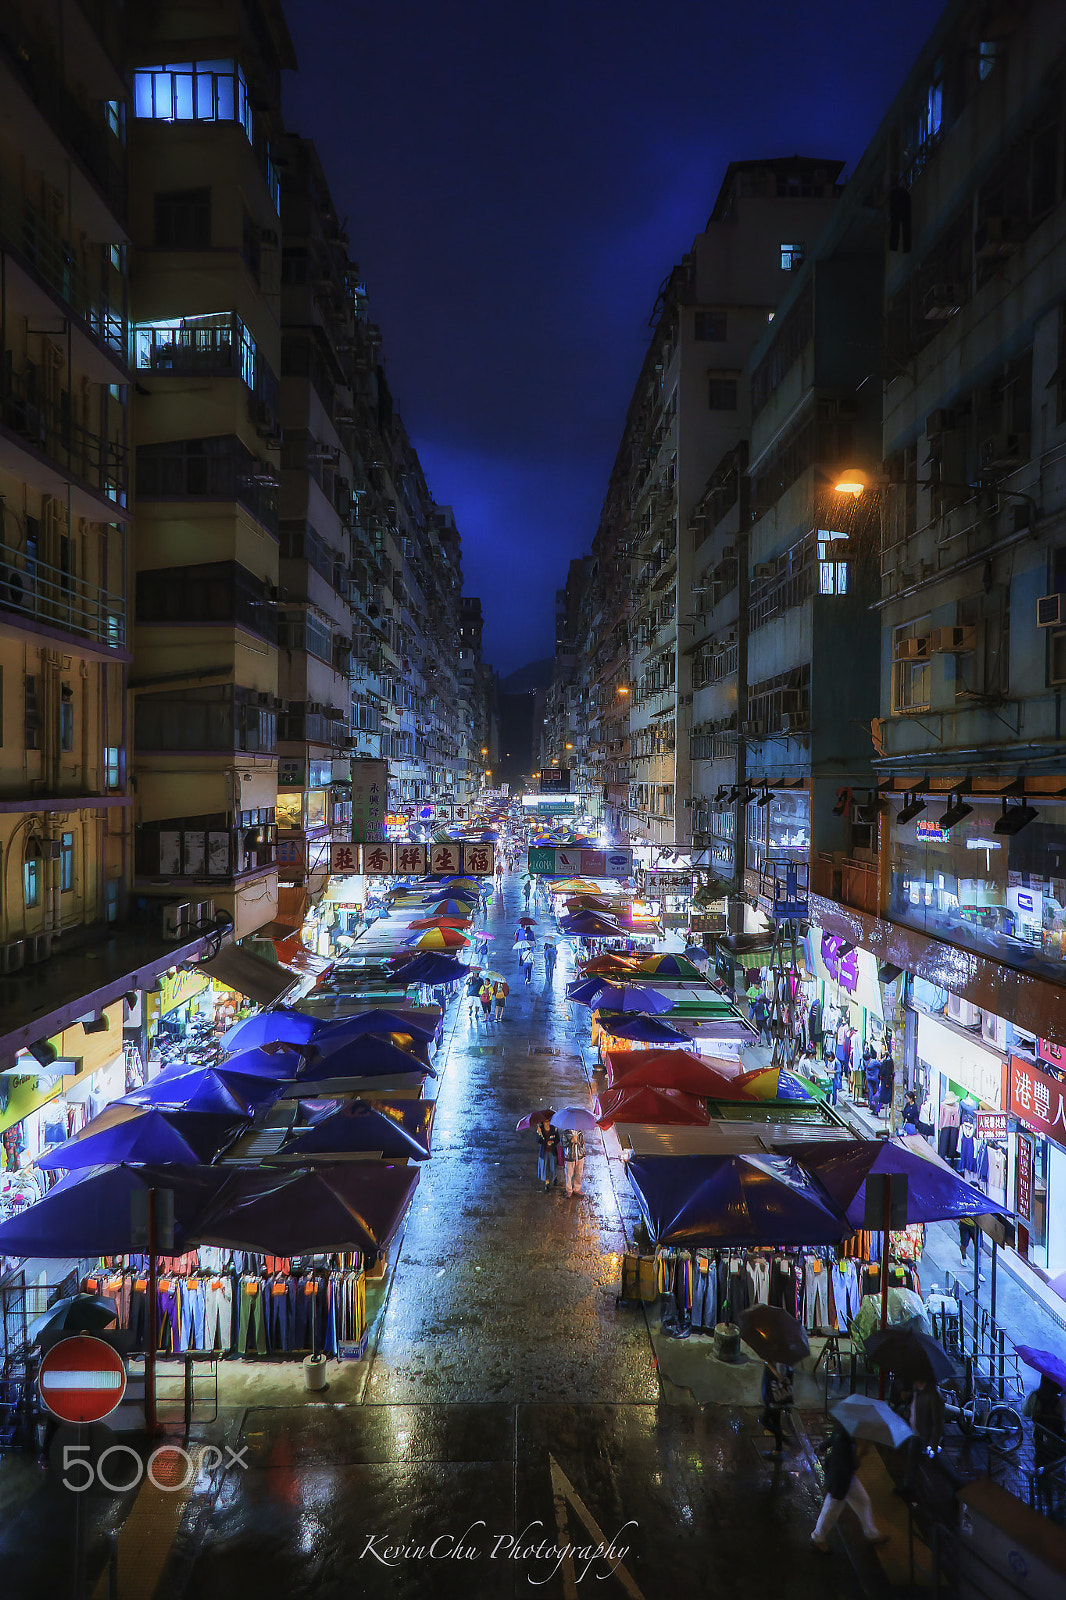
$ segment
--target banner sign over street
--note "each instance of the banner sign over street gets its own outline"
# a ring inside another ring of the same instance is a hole
[[[429,845],[401,840],[357,843],[332,843],[330,847],[330,873],[338,875],[361,873],[379,876],[421,876],[427,872],[438,874],[461,874],[471,876],[491,876],[495,869],[495,845],[490,842],[452,842]]]
[[[528,869],[532,876],[582,876],[594,878],[628,878],[633,873],[633,854],[630,848],[602,850],[574,846],[564,847],[530,846],[528,853]]]

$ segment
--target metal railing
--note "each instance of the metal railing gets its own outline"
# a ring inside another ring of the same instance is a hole
[[[128,454],[124,445],[72,420],[68,403],[55,402],[40,396],[34,377],[0,368],[0,425],[108,499],[123,504],[128,484]]]
[[[0,611],[14,612],[46,625],[117,648],[124,648],[126,641],[126,603],[123,597],[30,556],[23,550],[0,543]]]
[[[0,240],[18,255],[33,274],[61,297],[97,340],[119,355],[124,364],[127,358],[128,326],[125,311],[108,297],[101,283],[94,284],[87,270],[73,255],[69,244],[48,228],[45,218],[25,196],[9,191],[0,191]]]

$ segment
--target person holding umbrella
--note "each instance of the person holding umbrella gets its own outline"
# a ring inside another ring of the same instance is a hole
[[[476,1027],[480,1004],[481,978],[478,969],[473,969],[466,983],[466,993],[469,1009],[469,1019]]]
[[[775,1439],[775,1449],[764,1453],[766,1459],[779,1459],[783,1448],[783,1414],[793,1405],[792,1364],[809,1354],[809,1339],[806,1331],[799,1322],[782,1308],[759,1303],[742,1311],[737,1319],[741,1337],[765,1362],[761,1386],[761,1396],[764,1408],[761,1421]]]
[[[524,974],[524,980],[527,987],[531,985],[534,958],[532,945],[524,943],[520,951],[520,960]]]
[[[582,1184],[585,1153],[584,1133],[579,1129],[568,1129],[564,1131],[563,1142],[565,1173],[565,1184],[567,1197],[582,1193]]]
[[[524,900],[527,911],[528,910],[532,891],[532,885],[531,880],[527,877],[524,884]]]
[[[555,1150],[558,1138],[555,1128],[551,1124],[549,1114],[541,1116],[536,1129],[538,1144],[538,1179],[543,1183],[544,1192],[558,1181]]]
[[[810,1540],[821,1553],[830,1553],[826,1538],[839,1519],[846,1505],[850,1505],[859,1519],[866,1540],[873,1545],[885,1544],[890,1536],[878,1528],[867,1491],[858,1477],[860,1454],[855,1439],[840,1419],[835,1419],[829,1440],[825,1466],[826,1494]]]
[[[774,1449],[764,1452],[764,1459],[779,1459],[783,1449],[783,1425],[785,1412],[790,1410],[793,1401],[792,1368],[769,1361],[764,1366],[761,1384],[761,1396],[764,1408],[761,1421],[775,1439]]]

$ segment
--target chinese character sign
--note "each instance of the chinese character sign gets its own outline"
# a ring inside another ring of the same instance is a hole
[[[1027,1223],[1032,1219],[1032,1146],[1028,1138],[1022,1136],[1018,1138],[1017,1149],[1016,1178],[1016,1210],[1018,1217]]]
[[[463,871],[469,875],[480,876],[491,876],[495,870],[494,847],[492,843],[465,843],[463,847]]]
[[[302,840],[296,839],[279,839],[276,848],[276,860],[279,867],[303,868],[303,855]]]
[[[393,871],[393,845],[389,843],[364,843],[362,849],[362,861],[364,873],[378,875],[390,875]]]
[[[278,779],[279,788],[303,788],[306,784],[306,763],[299,759],[279,758]]]
[[[460,856],[459,845],[452,843],[430,845],[430,872],[434,874],[454,874],[459,872],[460,864]]]
[[[356,842],[376,842],[384,839],[388,781],[387,763],[373,760],[357,760],[352,762],[352,839]]]
[[[1061,1143],[1066,1143],[1066,1085],[1052,1078],[1021,1058],[1012,1055],[1010,1067],[1010,1109],[1021,1121]]]
[[[359,855],[358,846],[345,843],[330,843],[330,873],[338,875],[349,875],[355,873],[359,870]]]
[[[412,844],[401,842],[395,846],[396,869],[398,873],[405,875],[422,875],[426,869],[426,847],[421,844]]]
[[[820,949],[821,959],[832,980],[850,995],[854,994],[858,980],[858,963],[855,947],[841,954],[841,949],[845,942],[837,936],[822,932]]]

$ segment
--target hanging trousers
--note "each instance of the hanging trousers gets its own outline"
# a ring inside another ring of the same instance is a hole
[[[210,1350],[214,1348],[217,1340],[223,1351],[233,1348],[233,1307],[234,1279],[230,1276],[207,1280],[205,1291],[205,1307],[203,1348]]]
[[[238,1286],[239,1302],[238,1319],[237,1350],[242,1355],[246,1352],[249,1330],[254,1337],[256,1350],[260,1355],[267,1352],[266,1323],[264,1304],[263,1284],[259,1279],[242,1278]]]
[[[828,1269],[825,1264],[816,1258],[807,1256],[805,1266],[806,1316],[805,1325],[809,1329],[828,1325]]]
[[[188,1278],[184,1284],[182,1294],[183,1328],[186,1349],[204,1349],[206,1297],[205,1292],[205,1280],[201,1278]]]
[[[768,1259],[756,1258],[749,1262],[749,1270],[751,1278],[753,1301],[759,1304],[767,1304],[769,1300],[770,1272],[770,1263]]]

